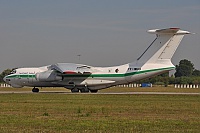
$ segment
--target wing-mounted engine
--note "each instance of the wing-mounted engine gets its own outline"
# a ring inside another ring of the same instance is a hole
[[[41,72],[36,74],[36,80],[37,80],[41,82],[50,82],[61,81],[62,80],[62,76],[59,76],[57,72],[53,70],[46,70],[48,71]]]

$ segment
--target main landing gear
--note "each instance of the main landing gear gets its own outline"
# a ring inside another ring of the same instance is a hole
[[[99,91],[97,90],[90,90],[91,93],[97,93]]]
[[[74,93],[78,93],[79,91],[79,89],[78,88],[75,88],[71,89],[71,92]]]
[[[38,93],[39,91],[39,89],[34,87],[32,90],[33,93]]]
[[[70,90],[72,91],[70,92],[75,93],[80,93],[78,92],[85,93],[89,93],[89,92],[93,93],[97,93],[99,91],[97,90],[90,90],[87,88],[74,88]]]

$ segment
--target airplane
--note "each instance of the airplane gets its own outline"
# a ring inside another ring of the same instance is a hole
[[[191,34],[190,32],[182,30],[179,28],[167,28],[165,29],[158,29],[148,30],[149,33],[156,34],[156,38],[152,42],[136,61],[122,65],[109,67],[95,67],[87,65],[82,64],[68,63],[59,63],[45,66],[36,68],[37,67],[29,68],[22,68],[14,69],[11,74],[4,77],[4,81],[12,86],[12,87],[19,88],[26,86],[33,87],[32,92],[39,92],[39,89],[36,87],[63,87],[71,90],[72,93],[79,93],[77,92],[86,93],[90,92],[93,93],[97,93],[98,90],[107,88],[118,85],[132,83],[136,81],[152,77],[169,71],[175,69],[175,66],[172,64],[171,59],[185,34]]]

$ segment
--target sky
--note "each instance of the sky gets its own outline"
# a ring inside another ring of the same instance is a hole
[[[150,29],[177,27],[197,34],[194,35],[188,35],[184,37],[172,60],[173,64],[177,65],[181,59],[189,59],[195,66],[195,68],[200,70],[200,63],[199,59],[200,55],[200,0],[122,0],[55,0],[0,0],[0,72],[8,68],[29,67],[35,67],[59,63],[79,63],[94,66],[107,66],[120,65],[134,61],[139,57],[155,38],[155,35],[149,34],[146,31]]]

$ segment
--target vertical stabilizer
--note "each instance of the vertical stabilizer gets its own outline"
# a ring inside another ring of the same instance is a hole
[[[150,63],[154,63],[158,61],[159,60],[171,60],[171,59],[180,43],[185,34],[190,34],[190,32],[181,30],[178,28],[169,28],[167,29],[157,29],[147,31],[150,33],[156,34],[157,37],[156,38],[145,51],[137,60],[140,64]]]

